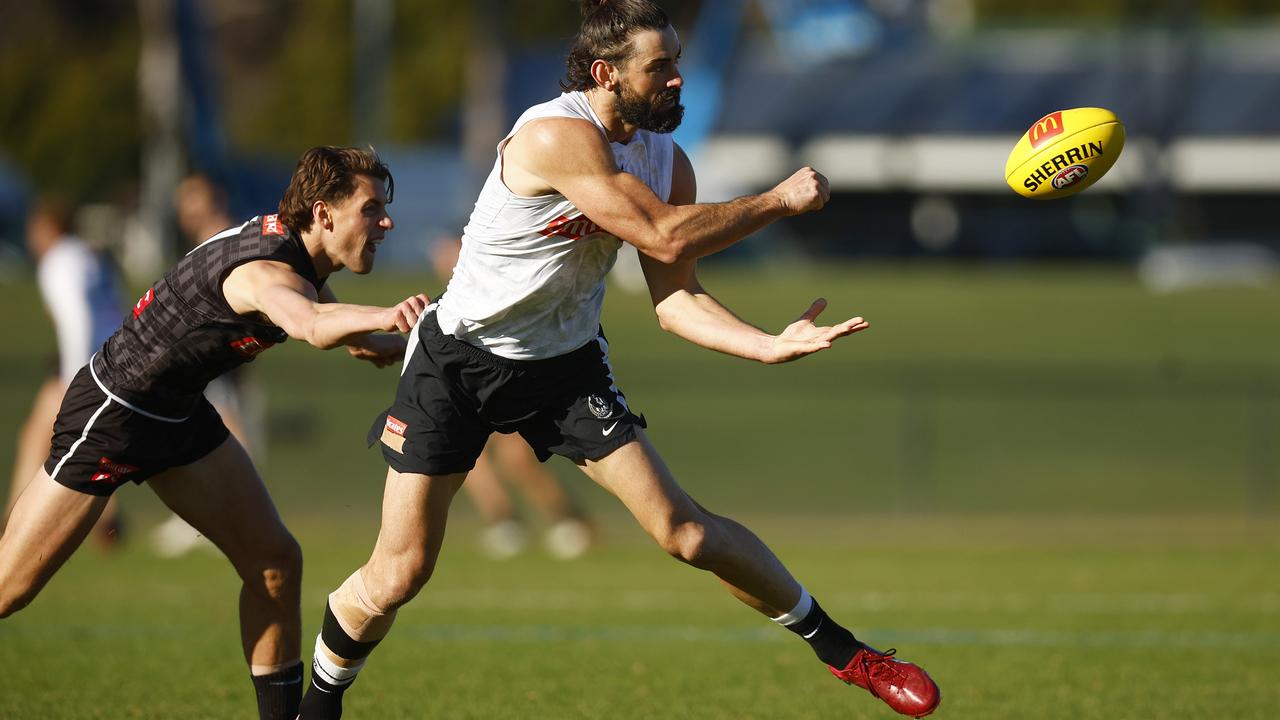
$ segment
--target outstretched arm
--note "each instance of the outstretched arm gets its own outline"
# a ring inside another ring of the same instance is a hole
[[[223,292],[232,310],[240,314],[260,313],[292,337],[323,349],[359,341],[370,332],[381,331],[409,332],[429,301],[422,295],[412,296],[390,308],[323,302],[310,284],[285,264],[273,261],[255,261],[239,266],[230,273],[223,284]]]
[[[725,248],[781,217],[820,209],[829,197],[827,179],[811,168],[803,168],[768,192],[714,204],[693,204],[665,203],[637,177],[620,169],[615,162],[609,144],[598,128],[585,120],[566,118],[548,118],[529,123],[515,135],[504,149],[504,179],[513,192],[527,196],[560,192],[597,225],[636,247],[642,253],[666,263],[706,256]],[[675,164],[688,165],[688,159],[677,146]]]
[[[832,326],[820,326],[815,322],[828,303],[820,297],[794,322],[775,335],[747,323],[709,294],[701,285],[696,276],[696,260],[667,265],[642,256],[641,260],[649,285],[659,323],[663,329],[697,345],[728,354],[769,364],[788,362],[831,347],[835,340],[867,328],[870,324],[861,317],[855,317]]]
[[[833,326],[817,326],[814,321],[826,306],[826,300],[818,299],[794,322],[777,335],[773,335],[744,321],[708,293],[701,285],[696,274],[696,259],[664,264],[642,254],[640,258],[660,325],[666,330],[700,346],[728,354],[767,363],[787,362],[830,347],[835,340],[866,328],[869,324],[859,316]],[[696,178],[687,160],[674,166],[671,196],[672,203],[686,205],[696,200]]]
[[[358,335],[348,338],[344,342],[350,355],[356,359],[370,362],[378,368],[384,368],[400,361],[404,356],[407,346],[407,341],[404,335],[393,332],[379,332]],[[336,295],[328,285],[323,285],[318,293],[319,303],[339,303]],[[417,296],[429,302],[429,298],[423,295]]]

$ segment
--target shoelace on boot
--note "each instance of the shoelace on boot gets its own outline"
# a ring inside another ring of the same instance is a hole
[[[866,689],[876,698],[883,699],[876,691],[872,676],[873,668],[877,671],[877,676],[882,676],[887,673],[893,676],[890,680],[891,684],[895,684],[901,687],[906,679],[906,674],[900,669],[892,659],[896,652],[896,648],[891,648],[887,651],[882,653],[876,652],[867,648],[861,654],[860,665],[867,684]]]

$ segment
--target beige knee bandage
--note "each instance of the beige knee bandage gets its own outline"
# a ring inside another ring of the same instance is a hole
[[[350,638],[359,642],[375,642],[381,640],[388,633],[396,615],[396,611],[385,612],[374,603],[370,597],[360,568],[347,578],[338,589],[329,595],[329,605],[339,624]]]

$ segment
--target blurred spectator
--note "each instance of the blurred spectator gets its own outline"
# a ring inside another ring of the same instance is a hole
[[[69,381],[121,324],[125,306],[119,276],[111,260],[71,232],[72,207],[60,197],[49,195],[38,200],[27,215],[26,245],[37,266],[37,281],[44,306],[54,324],[58,351],[56,366],[50,366],[51,374],[39,387],[27,418],[19,433],[5,517],[49,453],[55,420]],[[123,523],[113,498],[95,528],[94,534],[106,548],[120,541]]]
[[[585,553],[594,541],[594,531],[582,509],[562,485],[557,477],[542,465],[522,438],[514,434],[494,433],[462,486],[486,525],[481,537],[481,545],[485,552],[496,559],[508,559],[527,549],[530,533],[507,488],[507,484],[515,486],[544,517],[548,525],[544,540],[548,553],[559,559],[574,559]],[[429,249],[431,263],[440,278],[449,278],[457,262],[461,239],[447,234],[435,241]]]

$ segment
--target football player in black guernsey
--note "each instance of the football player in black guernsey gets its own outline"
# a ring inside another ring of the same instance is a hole
[[[399,361],[406,348],[405,337],[429,301],[417,294],[389,308],[341,304],[326,286],[327,277],[345,267],[360,275],[371,271],[378,247],[394,224],[387,210],[394,184],[388,168],[371,149],[320,147],[304,153],[275,214],[259,216],[216,234],[187,254],[140,298],[120,328],[76,375],[64,396],[47,461],[18,500],[0,543],[0,617],[8,617],[28,604],[83,541],[114,491],[128,482],[147,482],[164,503],[209,539],[228,557],[243,582],[239,598],[242,645],[257,696],[260,718],[294,719],[301,691],[300,610],[301,549],[281,519],[248,455],[202,394],[207,382],[291,337],[323,349],[346,346],[352,356],[382,367]]]

